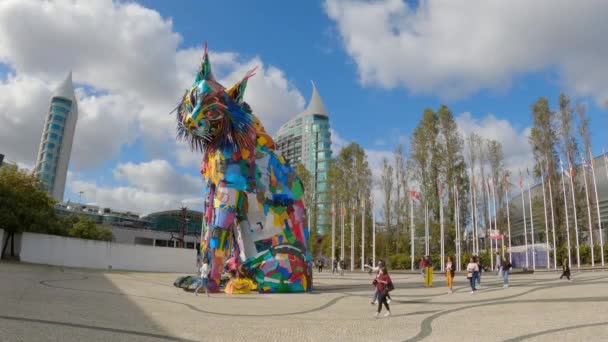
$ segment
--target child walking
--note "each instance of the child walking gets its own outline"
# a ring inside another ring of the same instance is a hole
[[[201,287],[204,287],[206,293],[208,297],[210,296],[208,290],[208,283],[209,267],[208,260],[209,259],[205,258],[202,265],[200,269],[200,281],[194,292],[197,297],[198,293]]]

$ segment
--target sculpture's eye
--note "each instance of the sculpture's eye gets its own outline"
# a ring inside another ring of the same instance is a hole
[[[196,106],[196,100],[195,89],[197,88],[195,88],[191,90],[189,96],[190,103],[194,106]]]

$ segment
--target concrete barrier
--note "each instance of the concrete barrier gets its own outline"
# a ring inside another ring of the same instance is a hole
[[[20,258],[22,262],[71,267],[140,271],[191,273],[195,271],[196,261],[196,249],[164,248],[80,239],[33,233],[22,233]]]

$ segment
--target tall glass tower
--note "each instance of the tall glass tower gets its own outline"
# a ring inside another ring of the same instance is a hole
[[[327,174],[331,157],[331,139],[329,119],[328,113],[313,81],[312,86],[312,95],[306,110],[290,120],[279,129],[274,139],[279,149],[292,166],[301,163],[308,169],[315,181],[315,203],[317,210],[317,222],[313,224],[320,233],[328,231],[330,227],[330,205],[327,190]]]
[[[35,171],[37,175],[52,198],[59,202],[63,201],[67,172],[78,114],[78,110],[72,82],[72,73],[70,72],[66,78],[55,90],[51,96],[48,111],[45,117],[45,122],[39,147]]]

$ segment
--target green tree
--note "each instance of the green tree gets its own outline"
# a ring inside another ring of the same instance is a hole
[[[53,209],[54,202],[42,188],[41,183],[33,174],[14,168],[8,167],[0,168],[0,227],[8,233],[0,255],[3,255],[7,247],[9,240],[11,241],[11,256],[14,256],[14,234],[25,231],[38,232],[47,232],[49,228],[58,229]]]
[[[467,192],[468,179],[466,172],[466,163],[464,157],[464,140],[462,136],[459,132],[457,124],[451,111],[447,106],[442,105],[438,111],[439,125],[439,150],[438,160],[440,167],[440,181],[444,184],[445,192],[447,195],[447,206],[448,210],[444,213],[444,220],[453,222],[455,209],[454,190],[454,186],[456,183],[460,195],[458,200],[466,205],[466,196],[461,196]],[[455,252],[455,245],[447,242],[455,241],[455,223],[446,228],[446,252]]]
[[[337,213],[343,203],[347,210],[346,220],[345,243],[345,249],[349,250],[354,247],[355,260],[359,260],[361,251],[357,241],[361,241],[361,210],[363,203],[366,207],[366,241],[366,255],[369,255],[367,251],[372,249],[370,247],[371,242],[369,238],[371,230],[370,199],[372,183],[371,172],[364,149],[359,145],[355,143],[351,143],[339,151],[341,152],[330,162],[330,169],[328,173],[328,193],[332,203],[336,203]],[[353,209],[355,212],[355,224],[353,228],[350,224],[350,216]],[[354,234],[355,238],[351,242],[350,233],[350,229],[354,229]],[[349,257],[350,253],[345,252],[345,256]]]
[[[392,223],[392,201],[391,201],[394,189],[394,173],[393,166],[389,162],[387,158],[383,158],[383,167],[381,177],[381,188],[384,201],[383,205],[384,223],[386,227],[387,237],[387,242],[385,245],[384,256],[390,256],[392,244],[395,240],[395,234]]]
[[[77,222],[73,224],[71,228],[68,231],[69,236],[77,238],[94,240],[109,241],[113,241],[113,236],[112,231],[106,228],[99,227],[96,222],[89,218],[84,217],[80,217]]]
[[[301,181],[304,188],[304,204],[306,211],[307,220],[308,220],[307,224],[310,236],[309,235],[308,245],[311,255],[315,256],[319,248],[317,244],[318,233],[316,227],[316,219],[317,209],[315,205],[315,184],[314,179],[310,173],[302,163],[298,163],[295,168],[296,173]]]

